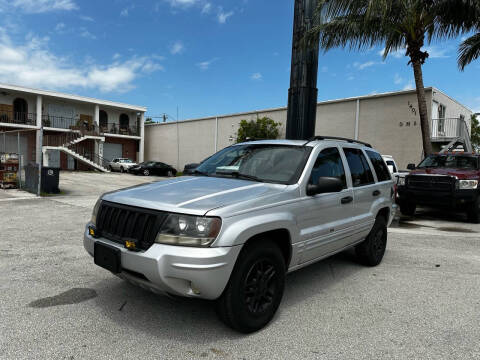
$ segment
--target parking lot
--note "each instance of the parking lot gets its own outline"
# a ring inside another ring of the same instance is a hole
[[[217,319],[211,303],[205,301],[174,299],[153,294],[129,284],[93,264],[93,260],[83,249],[82,234],[96,200],[102,192],[162,179],[124,174],[75,173],[61,172],[61,196],[38,198],[19,192],[0,192],[0,261],[2,301],[0,305],[0,359],[81,359],[85,358],[230,359],[474,359],[480,358],[480,296],[480,225],[469,224],[463,216],[423,210],[414,218],[398,218],[389,230],[389,240],[384,260],[377,268],[367,268],[357,264],[353,251],[347,251],[291,274],[287,278],[284,299],[274,320],[267,328],[250,335],[234,333]]]

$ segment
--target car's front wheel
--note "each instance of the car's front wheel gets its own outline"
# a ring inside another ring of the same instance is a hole
[[[168,170],[167,175],[167,177],[173,177],[174,175],[172,170]]]
[[[470,205],[467,211],[468,220],[473,223],[477,224],[480,223],[480,195],[478,195],[476,201]]]
[[[143,175],[145,176],[149,176],[150,175],[150,171],[148,169],[144,169],[146,170],[143,170]]]
[[[123,167],[120,167],[120,172],[122,173],[126,172],[125,171]]]
[[[109,165],[108,168],[109,171],[112,172],[113,172],[113,170],[112,166]]]
[[[232,328],[243,333],[249,333],[259,330],[269,323],[275,314],[280,304],[284,289],[286,268],[285,261],[281,251],[273,242],[266,240],[245,245],[238,258],[226,288],[221,296],[217,301],[217,312],[222,321]]]
[[[372,229],[364,241],[355,247],[356,253],[361,263],[368,266],[375,266],[379,264],[382,260],[385,253],[387,241],[387,228],[386,221],[383,216],[378,216],[374,224]]]

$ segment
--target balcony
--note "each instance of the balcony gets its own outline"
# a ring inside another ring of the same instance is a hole
[[[106,124],[100,125],[100,133],[103,134],[114,134],[132,136],[140,136],[140,132],[138,126],[132,126],[120,125],[116,123],[110,123]]]
[[[432,119],[431,128],[431,138],[432,142],[447,142],[456,138],[463,137],[469,137],[469,130],[467,125],[464,119],[460,118],[444,118],[442,119]]]
[[[36,124],[36,114],[34,113],[14,112],[4,111],[0,111],[0,123],[14,124],[25,125],[35,126]]]

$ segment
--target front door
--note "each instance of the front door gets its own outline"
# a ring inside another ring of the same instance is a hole
[[[353,190],[347,187],[345,168],[338,147],[325,148],[320,152],[310,175],[309,183],[314,184],[318,182],[319,177],[336,177],[342,180],[344,184],[344,189],[337,193],[325,193],[309,197],[302,206],[304,205],[304,212],[299,218],[301,229],[301,236],[304,241],[301,250],[301,256],[300,263],[304,263],[319,258],[323,257],[344,247],[350,235],[350,217],[353,207]]]

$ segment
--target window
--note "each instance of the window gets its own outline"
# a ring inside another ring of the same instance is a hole
[[[444,105],[440,104],[438,106],[438,117],[439,117],[437,129],[438,129],[439,135],[445,135],[445,122],[446,108]]]
[[[100,128],[105,129],[107,129],[108,123],[108,115],[105,110],[100,110],[99,113],[99,124]]]
[[[360,149],[350,148],[344,148],[344,150],[351,173],[353,186],[356,187],[374,183],[373,175],[371,171],[367,161],[363,153]]]
[[[28,118],[28,105],[25,99],[22,98],[18,98],[14,100],[13,105],[14,118],[15,120],[20,121],[26,123],[26,122]]]
[[[380,154],[376,153],[377,152],[367,150],[366,152],[372,164],[377,175],[378,180],[379,182],[384,181],[391,180],[391,177],[390,172],[388,168]]]
[[[394,162],[395,161],[389,160],[386,161],[387,166],[391,166],[392,168],[392,172],[395,173],[397,172],[397,169]]]
[[[309,182],[311,184],[317,184],[320,177],[335,177],[339,179],[343,182],[345,188],[347,187],[345,173],[343,165],[340,154],[337,148],[329,148],[322,150],[318,156],[313,169],[311,175]]]

